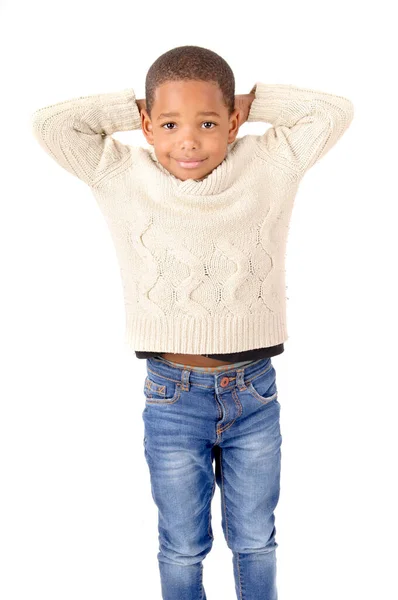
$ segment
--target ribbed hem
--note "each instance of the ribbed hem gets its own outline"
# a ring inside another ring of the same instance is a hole
[[[217,318],[189,317],[172,318],[136,315],[127,318],[127,323],[125,333],[125,343],[134,350],[143,351],[154,351],[187,354],[209,354],[242,352],[248,350],[276,345],[288,340],[286,320],[283,314],[265,313],[261,315],[253,315]]]

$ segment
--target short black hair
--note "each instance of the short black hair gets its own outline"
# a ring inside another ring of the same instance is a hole
[[[186,45],[174,48],[159,56],[151,66],[147,73],[145,83],[146,109],[150,118],[154,100],[156,88],[162,84],[171,81],[192,80],[213,82],[218,84],[222,93],[224,103],[228,110],[229,117],[235,108],[235,79],[232,69],[222,57],[210,49],[191,45]]]

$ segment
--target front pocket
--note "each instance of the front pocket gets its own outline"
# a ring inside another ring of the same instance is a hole
[[[276,373],[274,367],[272,366],[263,373],[246,382],[247,389],[250,394],[259,401],[264,404],[267,404],[273,401],[276,401],[278,396],[278,392],[276,384]]]
[[[256,390],[253,385],[254,384],[249,384],[247,387],[248,391],[258,400],[264,404],[266,404],[277,399],[278,395],[278,392],[276,391],[270,395],[266,396],[261,396]]]
[[[150,376],[146,376],[144,387],[144,393],[147,403],[156,404],[171,404],[177,402],[180,396],[181,390],[181,384],[170,380],[167,380],[159,376],[153,375],[152,372]]]

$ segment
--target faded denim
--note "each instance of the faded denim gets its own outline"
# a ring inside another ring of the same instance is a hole
[[[205,372],[190,366],[180,367],[162,357],[151,357],[146,360],[147,374],[144,387],[145,405],[142,415],[145,429],[144,440],[145,456],[150,472],[152,497],[158,509],[159,552],[158,559],[163,600],[207,600],[203,582],[203,560],[211,550],[214,538],[211,523],[211,505],[216,483],[219,487],[222,506],[222,527],[226,542],[231,551],[237,600],[277,600],[276,571],[276,532],[274,511],[278,502],[280,490],[281,451],[280,410],[275,371],[270,358],[256,360],[242,367],[226,365],[221,371]]]

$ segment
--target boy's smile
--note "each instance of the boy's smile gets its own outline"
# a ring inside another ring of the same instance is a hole
[[[155,155],[160,164],[180,180],[193,179],[200,181],[218,166],[226,157],[229,144],[235,140],[239,129],[238,109],[234,110],[230,117],[218,84],[202,81],[191,80],[187,81],[170,81],[156,87],[151,120],[145,108],[141,110],[142,129],[148,143],[154,146]]]
[[[184,168],[195,168],[197,167],[204,162],[205,159],[191,160],[187,159],[183,158],[185,159],[176,159],[179,165]]]

